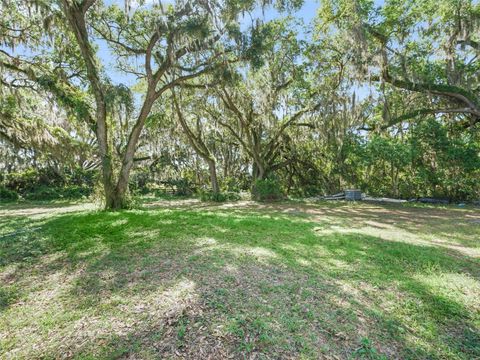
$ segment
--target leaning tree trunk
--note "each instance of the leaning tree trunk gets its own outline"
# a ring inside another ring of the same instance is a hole
[[[128,191],[128,184],[130,175],[134,162],[134,156],[141,133],[146,119],[152,108],[155,98],[151,91],[148,91],[147,97],[144,102],[142,108],[135,124],[133,127],[128,140],[125,152],[123,156],[122,163],[119,173],[118,179],[115,187],[112,187],[112,191],[107,192],[107,188],[105,188],[106,203],[104,207],[108,210],[118,210],[127,206],[127,200],[126,196]]]
[[[104,188],[105,204],[105,209],[115,209],[118,203],[113,178],[113,167],[111,155],[108,144],[107,108],[104,91],[102,84],[98,65],[95,57],[95,53],[89,39],[85,17],[86,12],[92,3],[85,2],[81,4],[77,2],[71,2],[67,0],[62,1],[64,14],[66,15],[71,29],[74,34],[85,64],[88,78],[94,97],[96,106],[95,115],[95,130],[97,139],[102,172],[102,183]]]

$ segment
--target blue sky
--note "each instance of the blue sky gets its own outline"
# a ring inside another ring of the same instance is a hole
[[[105,41],[97,42],[99,46],[99,52],[98,54],[103,63],[107,74],[114,84],[124,84],[128,86],[134,85],[137,81],[136,76],[115,70],[115,59],[112,55]],[[289,15],[296,17],[301,18],[305,24],[310,23],[316,16],[321,0],[305,0],[302,7],[298,10]],[[281,14],[272,7],[269,7],[264,9],[259,8],[250,15],[246,15],[244,19],[245,25],[250,24],[251,18],[255,19],[258,18],[267,21],[286,15],[287,14]],[[357,86],[351,89],[356,93],[358,100],[364,99],[370,94],[370,90],[369,86]],[[116,4],[123,8],[126,0],[105,0],[106,5]],[[383,4],[385,0],[375,0],[375,5],[379,6]],[[144,0],[147,5],[159,1],[157,0]],[[140,100],[140,94],[135,95],[136,101]],[[162,0],[164,4],[168,1]],[[133,2],[133,6],[135,6],[135,0]]]
[[[136,81],[134,76],[120,72],[115,70],[115,60],[112,56],[105,42],[99,42],[100,49],[98,54],[107,70],[107,73],[111,78],[114,83],[118,84],[122,83],[128,85],[133,85]],[[316,16],[321,0],[305,0],[302,7],[291,15],[303,19],[304,23],[310,23]],[[259,18],[268,21],[285,15],[280,13],[270,6],[262,10],[261,7],[252,14],[252,18]],[[104,0],[106,5],[116,4],[123,8],[126,0]],[[144,0],[144,3],[148,4],[152,4],[160,0]],[[385,0],[375,0],[375,4],[379,6],[383,4]],[[250,15],[246,15],[244,19],[245,23],[250,23]],[[138,0],[133,0],[133,7]],[[163,4],[169,1],[162,0]]]
[[[111,79],[113,83],[118,84],[122,83],[128,85],[132,85],[136,82],[136,78],[132,75],[126,74],[115,69],[115,60],[110,52],[106,43],[102,41],[97,43],[99,46],[99,57],[100,57],[108,75]],[[319,5],[319,1],[311,1],[306,0],[303,5],[302,8],[292,14],[293,15],[303,19],[305,23],[312,21],[316,14]],[[259,8],[252,14],[253,18],[259,18],[267,21],[283,16],[273,8],[270,7],[263,10]],[[105,4],[109,5],[116,4],[120,7],[124,7],[124,0],[106,0]],[[246,15],[244,20],[246,23],[250,23],[250,16]],[[153,3],[157,0],[146,0],[146,3]]]

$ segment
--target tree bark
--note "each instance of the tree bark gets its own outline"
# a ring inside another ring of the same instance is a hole
[[[128,182],[130,173],[134,163],[134,157],[140,135],[145,123],[145,121],[148,116],[155,101],[155,97],[153,91],[148,91],[146,96],[148,96],[143,105],[137,120],[130,134],[125,153],[124,153],[121,167],[115,190],[114,198],[114,203],[122,205],[124,203],[126,194],[128,189]]]
[[[94,51],[90,43],[85,22],[85,13],[88,9],[87,2],[79,4],[69,2],[64,0],[63,5],[64,11],[70,26],[75,36],[85,63],[87,72],[87,76],[93,92],[96,106],[95,117],[96,119],[95,128],[101,162],[102,176],[102,182],[104,187],[105,207],[110,210],[110,204],[116,203],[117,198],[113,183],[113,168],[110,151],[108,145],[107,114],[105,98],[94,54]]]
[[[220,190],[218,182],[216,167],[216,163],[215,163],[214,159],[208,159],[207,161],[209,169],[211,184],[213,193],[217,194],[218,192],[219,194]]]

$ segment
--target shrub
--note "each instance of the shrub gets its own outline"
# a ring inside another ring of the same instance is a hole
[[[24,198],[28,200],[41,201],[47,201],[59,199],[77,199],[89,196],[92,192],[91,188],[85,186],[69,185],[62,187],[50,187],[42,185],[34,189],[24,193]]]
[[[181,196],[188,196],[192,195],[194,191],[194,187],[193,186],[189,180],[184,178],[179,178],[181,179],[169,179],[161,182],[166,186],[175,189],[175,191],[174,195]]]
[[[14,191],[21,195],[31,199],[44,195],[51,199],[54,193],[53,188],[58,193],[58,197],[64,196],[67,197],[81,197],[90,193],[89,189],[93,188],[95,176],[95,172],[91,170],[85,170],[80,168],[68,169],[61,175],[51,169],[47,168],[37,169],[31,168],[21,171],[7,174],[4,179],[6,188]],[[50,190],[45,190],[47,188]]]
[[[227,191],[226,193],[225,191],[226,198],[227,196],[227,201],[237,201],[241,199],[240,193],[239,192],[231,191]]]
[[[231,192],[238,193],[241,189],[241,185],[239,179],[235,177],[228,177],[223,180],[224,186],[224,190]]]
[[[224,201],[237,201],[241,198],[240,197],[239,193],[228,191],[230,192],[223,192],[215,193],[211,190],[207,190],[206,192],[205,190],[200,192],[200,197],[201,201],[226,202]]]
[[[78,167],[71,169],[65,169],[64,180],[66,184],[68,184],[80,186],[84,187],[93,188],[97,177],[97,172],[94,170],[87,170],[80,167]]]
[[[39,185],[40,179],[39,172],[34,169],[25,169],[27,170],[7,174],[5,180],[5,186],[9,189],[21,194],[34,190]]]
[[[52,200],[57,199],[61,197],[61,193],[56,188],[52,188],[45,186],[39,186],[39,187],[31,191],[26,193],[24,197],[28,200]]]
[[[191,183],[186,179],[180,179],[173,181],[173,185],[177,186],[176,187],[176,190],[175,195],[183,196],[187,196],[192,195],[193,191],[193,187]]]
[[[129,189],[132,193],[142,195],[149,194],[150,190],[148,186],[151,181],[151,173],[149,169],[137,169],[131,176],[129,180]]]
[[[6,187],[0,186],[0,202],[7,202],[16,201],[18,198],[18,194],[14,191],[4,188]]]
[[[61,175],[52,169],[46,168],[37,169],[35,168],[31,168],[21,171],[4,175],[5,189],[12,191],[17,194],[28,200],[52,200],[61,198],[74,199],[84,197],[91,194],[95,177],[95,172],[91,170],[85,170],[81,168],[65,169],[65,172]]]
[[[276,179],[272,178],[266,178],[268,179],[263,179],[255,181],[254,187],[252,191],[253,198],[258,201],[277,201],[283,199],[283,194],[279,183]]]
[[[63,198],[74,199],[76,199],[89,196],[92,192],[91,188],[84,186],[73,185],[69,185],[59,189],[59,192]]]
[[[227,200],[225,195],[222,193],[214,193],[213,191],[209,190],[204,190],[200,192],[200,197],[201,201],[208,201],[219,202],[223,202]]]

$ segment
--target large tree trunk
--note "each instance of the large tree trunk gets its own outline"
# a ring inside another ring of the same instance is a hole
[[[114,184],[108,183],[110,184],[104,184],[105,198],[105,209],[108,210],[116,210],[124,208],[126,204],[125,193],[121,194],[117,191],[113,185]]]
[[[213,193],[217,194],[218,193],[220,192],[217,175],[216,169],[216,165],[215,160],[211,159],[208,159],[207,161],[209,169],[210,175],[211,184]]]
[[[147,117],[150,112],[155,100],[155,93],[149,88],[147,92],[147,97],[143,104],[142,108],[135,124],[133,127],[128,140],[125,152],[123,156],[122,165],[119,175],[116,187],[110,202],[112,206],[108,206],[107,209],[117,209],[125,207],[127,190],[128,190],[128,184],[130,173],[134,163],[134,157],[138,142]]]
[[[258,200],[258,196],[257,191],[256,184],[258,180],[263,180],[265,177],[265,170],[264,166],[260,163],[256,161],[254,161],[252,167],[252,182],[250,191],[254,198],[254,199]]]
[[[95,116],[96,119],[95,128],[101,162],[102,178],[102,183],[104,188],[105,204],[105,209],[111,209],[116,208],[112,205],[117,203],[115,193],[113,178],[113,168],[111,156],[108,144],[107,111],[105,98],[93,49],[90,43],[85,21],[85,14],[91,3],[71,3],[67,0],[63,0],[63,9],[72,30],[75,36],[86,66],[87,76],[94,95],[96,107]]]
[[[264,179],[266,174],[265,168],[260,162],[254,161],[253,164],[252,169],[252,173],[253,181],[255,184],[255,181]]]

